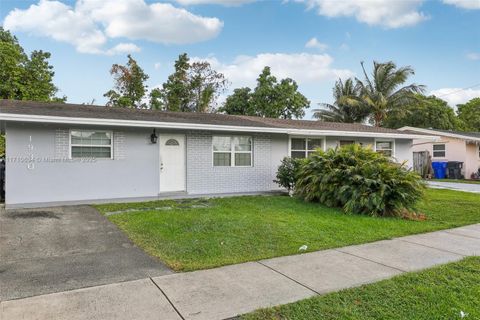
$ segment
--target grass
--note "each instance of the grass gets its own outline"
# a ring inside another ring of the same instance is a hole
[[[257,311],[240,318],[244,320],[303,319],[323,319],[327,320],[338,319],[358,320],[389,319],[413,319],[420,320],[443,319],[461,319],[461,311],[468,314],[463,319],[480,319],[480,257],[470,257],[461,261],[415,273],[404,274],[391,279],[368,285],[308,299],[287,305]]]
[[[480,184],[480,180],[475,180],[461,179],[434,179],[428,181],[437,182],[453,182],[457,183],[474,184]]]
[[[427,216],[427,221],[416,221],[394,218],[379,218],[356,215],[347,215],[339,210],[285,196],[252,196],[188,201],[180,203],[172,200],[129,204],[112,204],[95,206],[103,213],[135,209],[143,209],[144,211],[120,213],[108,216],[108,219],[117,225],[139,246],[151,255],[160,259],[176,271],[186,271],[209,268],[279,256],[297,254],[300,246],[307,245],[309,251],[313,251],[369,242],[411,234],[443,229],[480,222],[480,197],[476,194],[448,190],[428,189],[425,200],[419,205],[419,211]],[[156,209],[154,208],[171,207],[171,209]]]

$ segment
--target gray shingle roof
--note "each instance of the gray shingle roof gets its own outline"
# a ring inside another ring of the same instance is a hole
[[[354,124],[327,122],[312,120],[301,120],[279,119],[256,117],[251,116],[229,115],[214,113],[194,113],[172,112],[149,110],[144,110],[87,105],[56,103],[47,103],[26,101],[8,100],[0,100],[0,113],[39,116],[47,116],[73,118],[114,119],[120,120],[143,121],[198,124],[251,127],[279,128],[292,129],[321,130],[362,132],[379,133],[409,134],[408,132],[359,124]]]
[[[449,133],[465,136],[467,137],[480,138],[480,132],[466,132],[449,130],[432,129],[432,130],[440,132]]]

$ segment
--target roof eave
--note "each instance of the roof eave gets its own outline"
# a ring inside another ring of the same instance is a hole
[[[300,129],[288,128],[266,127],[240,126],[190,123],[178,122],[167,122],[147,121],[133,120],[109,119],[67,117],[32,115],[4,113],[0,113],[0,120],[5,121],[25,122],[36,123],[51,123],[68,124],[89,125],[130,127],[153,128],[196,130],[243,132],[278,133],[292,135],[321,136],[339,136],[337,135],[356,137],[392,138],[405,139],[435,139],[437,137],[421,135],[397,133],[367,132],[355,131],[333,130]]]
[[[438,131],[434,129],[417,128],[417,127],[404,126],[404,127],[398,129],[398,130],[403,131],[414,131],[422,133],[430,134],[439,136],[443,136],[455,138],[464,140],[468,142],[480,142],[480,138],[472,137],[473,136],[462,135],[457,133],[453,133]]]

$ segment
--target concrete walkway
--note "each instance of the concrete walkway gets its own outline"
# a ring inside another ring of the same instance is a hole
[[[67,207],[32,209],[0,210],[0,301],[23,298],[70,290],[159,276],[174,273],[159,261],[147,255],[144,251],[133,244],[123,232],[90,206],[71,206]]]
[[[459,260],[466,256],[480,255],[480,223],[459,228],[393,239],[366,244],[240,264],[207,270],[169,275],[44,295],[23,299],[0,302],[0,319],[42,319],[147,319],[174,320],[187,319],[202,320],[225,319],[249,312],[259,308],[289,303],[317,295],[377,281],[395,276],[405,272],[419,270],[437,265]]]
[[[478,193],[480,193],[480,184],[459,183],[455,182],[430,181],[426,182],[428,183],[429,187],[433,188],[442,189],[446,189],[460,191]]]

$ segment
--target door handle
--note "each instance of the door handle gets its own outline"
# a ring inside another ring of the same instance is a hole
[[[164,169],[164,165],[165,164],[161,163],[160,168],[160,170],[163,170]]]

